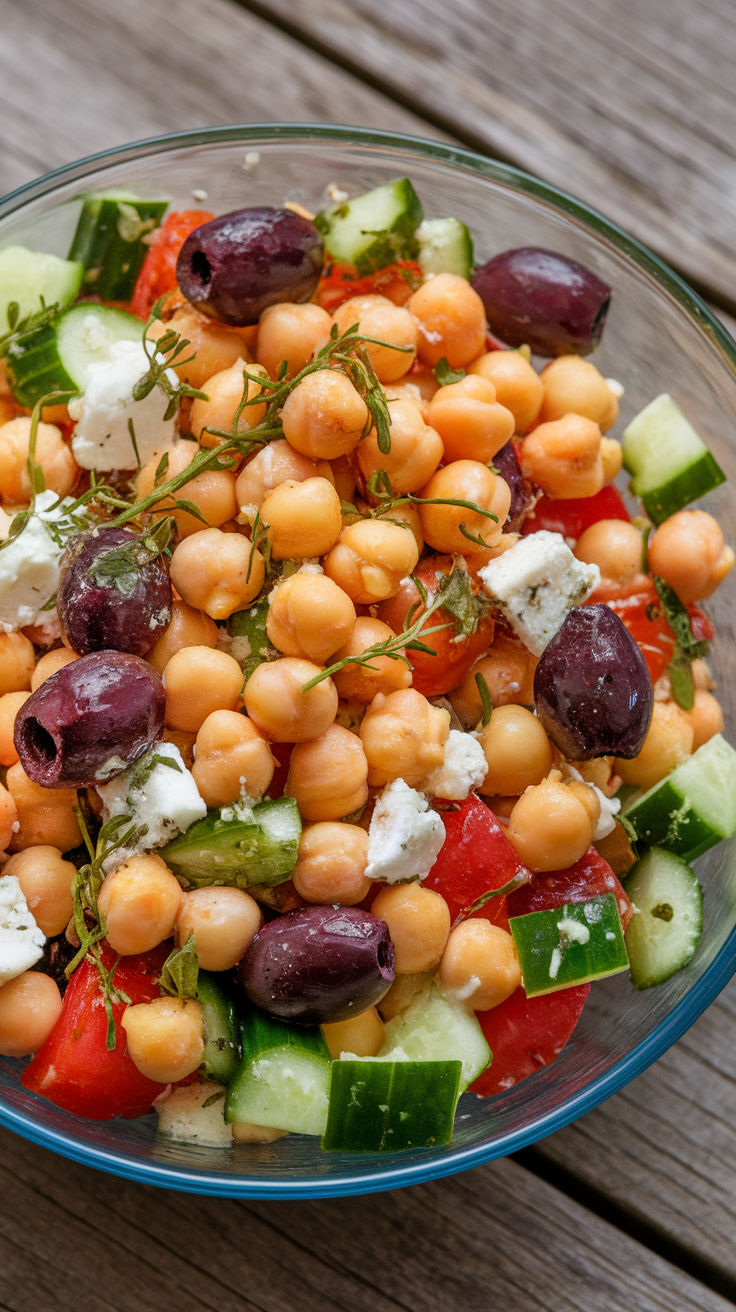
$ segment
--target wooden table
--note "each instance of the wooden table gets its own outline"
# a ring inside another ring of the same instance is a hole
[[[591,202],[654,247],[725,311],[736,309],[736,11],[728,0],[668,0],[452,0],[249,0],[0,0],[0,192],[81,155],[154,133],[217,123],[286,120],[354,123],[455,139],[530,169]],[[0,1307],[17,1312],[241,1312],[363,1312],[532,1311],[720,1312],[736,1300],[736,988],[733,983],[677,1046],[638,1080],[590,1115],[522,1154],[438,1183],[360,1199],[284,1204],[201,1199],[132,1185],[70,1163],[0,1132]]]

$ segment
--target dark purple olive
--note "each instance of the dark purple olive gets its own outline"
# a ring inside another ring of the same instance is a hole
[[[374,1005],[385,995],[394,979],[394,950],[386,923],[357,907],[316,905],[290,912],[267,924],[259,931],[238,967],[238,977],[249,999],[267,1013],[280,1019],[306,1025],[341,1021],[359,1014]]]
[[[181,292],[200,311],[221,322],[237,326],[258,324],[261,313],[272,304],[282,301],[302,303],[310,299],[321,276],[324,254],[322,238],[312,222],[289,210],[261,207],[239,210],[223,215],[195,229],[184,242],[177,260],[176,275]]]
[[[507,519],[503,527],[503,532],[512,533],[519,532],[526,516],[530,512],[538,498],[538,493],[530,482],[523,476],[513,441],[509,441],[494,455],[492,463],[511,490],[511,501]]]
[[[93,786],[123,772],[151,747],[164,728],[165,694],[162,681],[151,665],[135,656],[111,650],[87,654],[48,677],[31,695],[15,717],[14,742],[23,769],[33,781],[45,788]]]
[[[476,270],[471,283],[483,302],[491,332],[514,348],[528,343],[534,353],[549,357],[570,354],[588,355],[600,342],[610,300],[610,288],[585,267],[561,254],[533,247],[525,247],[502,252]]]
[[[57,608],[62,632],[72,649],[81,654],[102,650],[115,650],[145,657],[170,623],[172,610],[172,590],[164,559],[150,539],[127,528],[108,528],[81,533],[71,541],[62,560],[57,599]]]
[[[608,754],[630,760],[639,754],[650,724],[653,705],[653,690],[648,668],[639,647],[618,616],[605,604],[596,604],[571,610],[561,628],[543,652],[536,669],[534,681],[534,697],[537,714],[548,735],[568,760],[585,760]]]

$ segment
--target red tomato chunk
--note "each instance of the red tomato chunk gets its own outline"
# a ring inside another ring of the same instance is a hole
[[[555,1060],[570,1037],[580,1017],[591,986],[586,984],[529,999],[521,986],[503,1003],[489,1011],[477,1013],[477,1018],[493,1054],[491,1066],[470,1086],[470,1090],[484,1097],[503,1092]]]

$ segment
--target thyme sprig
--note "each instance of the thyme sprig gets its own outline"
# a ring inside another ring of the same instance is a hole
[[[176,530],[176,523],[172,516],[167,516],[150,528],[147,532],[128,543],[122,544],[109,550],[96,561],[90,572],[95,581],[100,585],[111,584],[121,596],[131,596],[138,585],[141,571],[167,551]]]
[[[31,313],[20,319],[20,307],[18,301],[11,301],[7,308],[7,319],[9,330],[0,337],[0,359],[23,354],[22,339],[26,334],[33,334],[45,328],[53,328],[61,308],[57,302],[47,306],[43,297],[40,297],[41,309]]]
[[[179,379],[172,381],[167,371],[180,368],[195,360],[196,351],[182,359],[191,342],[173,328],[166,328],[160,338],[149,337],[149,330],[158,319],[166,297],[162,296],[156,301],[145,324],[142,341],[149,367],[132,389],[133,401],[143,400],[157,387],[167,396],[168,402],[163,418],[166,422],[174,417],[184,397],[208,400],[207,394]]]
[[[675,592],[661,577],[653,575],[653,580],[665,618],[675,636],[676,642],[672,657],[667,669],[674,701],[685,711],[693,709],[695,694],[692,661],[706,655],[708,650],[708,641],[695,639],[689,613]]]
[[[183,946],[172,950],[162,968],[159,984],[163,992],[184,1001],[197,998],[199,964],[195,944],[194,932],[192,932]]]
[[[351,503],[341,502],[344,515],[365,518],[381,518],[397,507],[404,505],[439,505],[463,508],[498,523],[498,515],[481,507],[476,503],[466,499],[441,497],[435,498],[423,498],[412,494],[394,495],[388,472],[381,468],[374,472],[370,477],[367,484],[368,495],[375,499],[375,503],[362,512]],[[463,522],[458,527],[462,535],[483,549],[488,545],[480,536],[473,533]]]

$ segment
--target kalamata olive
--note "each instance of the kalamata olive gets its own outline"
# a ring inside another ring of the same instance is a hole
[[[494,455],[492,463],[511,490],[511,501],[508,516],[503,528],[504,533],[518,533],[527,515],[533,507],[539,495],[530,482],[523,476],[514,443],[511,439]]]
[[[163,555],[156,553],[156,542],[127,528],[107,528],[81,533],[71,541],[62,559],[57,599],[57,608],[62,632],[72,649],[81,654],[99,650],[116,650],[144,657],[165,630],[171,620],[172,590]]]
[[[356,907],[315,905],[291,912],[265,925],[256,936],[238,967],[238,977],[249,999],[272,1016],[299,1024],[317,1024],[345,1020],[368,1009],[384,996],[394,979],[394,950],[386,923]]]
[[[653,704],[653,689],[647,665],[638,646],[618,616],[604,603],[574,608],[542,654],[535,672],[534,697],[537,714],[548,735],[568,760],[585,760],[604,755],[632,759],[640,752],[650,724]]]
[[[14,742],[23,769],[33,781],[45,788],[93,786],[123,772],[151,747],[162,732],[166,697],[161,679],[151,665],[135,656],[111,650],[87,654],[48,677],[25,702],[15,719]]]
[[[221,216],[195,229],[185,241],[178,256],[176,271],[177,281],[184,296],[203,313],[221,322],[236,326],[255,325],[266,308],[279,301],[301,303],[310,300],[321,274],[324,254],[322,238],[311,221],[287,209],[258,207],[239,210]]]
[[[532,247],[525,247],[505,251],[492,258],[475,272],[471,283],[483,302],[491,331],[513,348],[527,343],[535,354],[551,357],[572,353],[586,355],[593,351],[600,340],[610,300],[610,288],[594,274],[575,261],[559,253]]]

